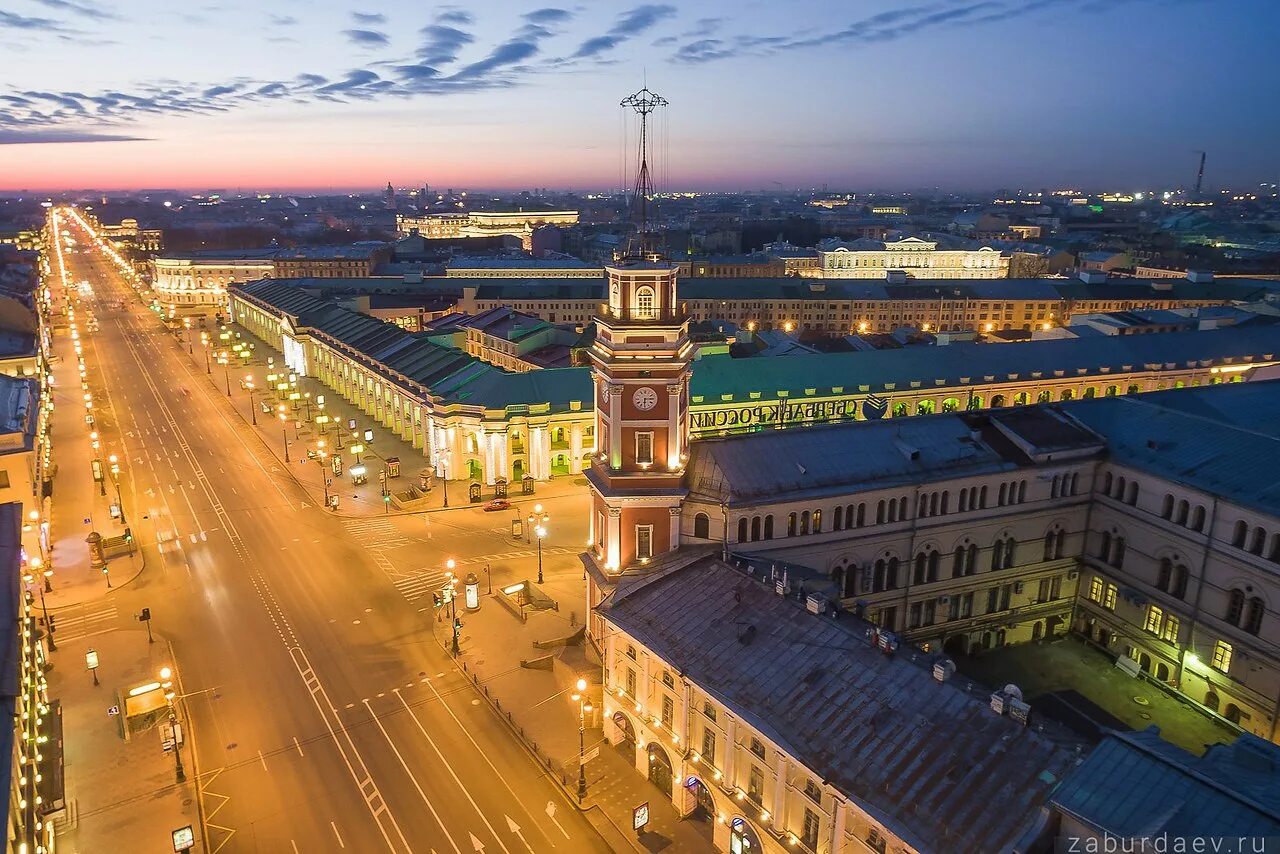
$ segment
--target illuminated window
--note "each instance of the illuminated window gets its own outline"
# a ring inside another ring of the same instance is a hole
[[[1166,641],[1173,643],[1177,643],[1180,624],[1178,617],[1170,615],[1165,621],[1161,637]]]
[[[635,452],[637,464],[651,464],[653,461],[653,431],[640,431],[635,434],[635,443],[636,447]]]
[[[805,808],[804,813],[802,834],[800,840],[803,845],[810,850],[816,851],[819,834],[819,819],[812,809]]]
[[[636,673],[632,668],[627,668],[625,672],[625,689],[628,696],[635,697],[636,695]]]
[[[663,696],[661,706],[661,720],[663,725],[669,729],[672,727],[674,716],[674,706],[672,698],[668,696]]]
[[[636,528],[636,558],[643,560],[652,558],[653,554],[653,526],[649,525],[638,525]]]
[[[1153,605],[1148,605],[1144,621],[1144,630],[1153,634],[1159,635],[1163,622],[1163,611],[1160,607]]]
[[[1224,641],[1218,640],[1215,645],[1212,660],[1212,666],[1221,672],[1226,673],[1229,671],[1233,649],[1232,645]]]
[[[1105,593],[1102,604],[1106,609],[1114,611],[1115,609],[1118,590],[1116,585],[1107,583]]]
[[[1103,600],[1104,588],[1104,583],[1100,577],[1091,577],[1088,598],[1092,601],[1101,604]]]
[[[716,758],[716,734],[714,730],[709,727],[704,727],[702,744],[701,757],[708,764],[714,765]]]
[[[635,293],[635,305],[634,316],[638,319],[651,319],[656,317],[655,292],[652,287],[645,286],[637,289]]]

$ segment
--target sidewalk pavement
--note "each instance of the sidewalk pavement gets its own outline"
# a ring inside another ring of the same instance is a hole
[[[317,505],[323,505],[325,494],[324,478],[332,479],[328,493],[339,497],[338,517],[405,515],[447,509],[469,508],[468,482],[453,480],[446,485],[432,475],[427,501],[403,511],[383,500],[380,475],[388,458],[400,459],[400,477],[387,479],[387,489],[399,493],[419,484],[419,474],[431,465],[423,453],[313,377],[298,377],[298,393],[310,393],[312,402],[289,410],[289,420],[282,422],[274,412],[281,401],[275,392],[267,391],[267,357],[274,358],[275,372],[288,375],[281,352],[242,329],[240,340],[254,344],[255,359],[248,364],[229,370],[211,360],[207,377],[214,390],[226,397],[229,385],[231,406],[249,429],[257,433],[280,466],[309,492]],[[541,500],[582,492],[584,478],[564,476],[536,483],[534,496],[522,496],[519,484],[511,484],[508,498]],[[322,465],[306,456],[323,437],[328,454],[341,453],[343,474],[334,476],[330,461]],[[366,446],[360,458],[367,471],[367,482],[356,486],[349,471],[356,460],[350,449],[353,444]],[[205,359],[197,331],[188,355],[193,367],[204,370]],[[313,419],[323,413],[315,401],[323,396],[324,412],[334,421],[318,426]],[[256,388],[252,393],[239,385],[246,376],[252,377]],[[493,487],[483,486],[483,501],[494,498]],[[365,430],[373,430],[373,441],[364,440]],[[270,403],[271,413],[262,412],[262,403]],[[338,430],[342,430],[341,450],[338,446]],[[354,432],[348,425],[353,419],[356,425]],[[287,444],[289,461],[284,460]]]
[[[159,637],[152,644],[143,630],[121,630],[59,644],[55,668],[49,673],[50,693],[61,702],[67,817],[59,826],[59,850],[69,852],[172,851],[171,831],[190,826],[196,838],[195,850],[203,850],[195,781],[197,776],[188,746],[181,748],[187,782],[177,783],[175,756],[161,747],[166,716],[162,707],[141,725],[142,716],[135,716],[134,732],[125,740],[124,700],[131,688],[158,681],[161,667],[175,665],[169,644]],[[85,668],[85,655],[91,646],[98,656],[98,686]],[[114,706],[120,714],[108,713]]]
[[[95,529],[106,538],[123,534],[126,526],[111,517],[109,509],[118,496],[110,477],[108,458],[113,453],[121,457],[122,471],[119,494],[124,504],[125,518],[129,519],[137,504],[132,500],[128,461],[118,419],[106,390],[91,333],[85,329],[88,306],[78,299],[75,303],[89,387],[94,402],[95,425],[86,424],[82,385],[69,329],[55,330],[53,345],[54,407],[50,431],[55,465],[50,515],[49,562],[54,574],[51,579],[52,590],[44,595],[48,608],[55,611],[98,600],[133,580],[145,565],[140,547],[133,556],[118,556],[108,561],[111,589],[102,573],[91,568],[86,537]],[[91,432],[97,430],[105,479],[101,486],[92,479]]]
[[[605,741],[601,724],[601,661],[580,635],[585,607],[585,583],[580,562],[554,561],[544,567],[544,583],[520,575],[524,570],[493,567],[492,595],[481,572],[480,610],[466,613],[462,589],[456,602],[461,623],[458,662],[496,711],[572,799],[576,799],[579,750],[579,707],[571,698],[578,678],[588,681],[587,694],[596,711],[588,717],[584,740],[587,754],[599,747],[598,755],[585,765],[588,790],[581,809],[616,850],[657,851],[672,845],[680,851],[712,850],[710,825],[697,819],[681,819],[669,798],[635,770],[634,759]],[[502,588],[526,580],[542,595],[558,602],[559,610],[526,610],[527,622],[500,601]],[[651,821],[641,838],[631,830],[633,808],[648,801]],[[436,640],[448,651],[453,638],[448,614],[439,614],[433,624]],[[534,643],[570,639],[566,645],[537,648]]]

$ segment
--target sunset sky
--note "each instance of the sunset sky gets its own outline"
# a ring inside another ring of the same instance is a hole
[[[854,189],[1174,186],[1193,182],[1197,149],[1209,150],[1208,186],[1243,186],[1280,177],[1280,84],[1274,39],[1280,28],[1280,0],[755,0],[560,5],[488,0],[457,6],[402,2],[202,2],[5,0],[0,18],[0,190],[167,187],[196,189],[371,188],[387,183],[499,189],[533,187],[609,189],[619,182],[620,98],[647,84],[668,98],[670,189],[724,189],[818,185]]]

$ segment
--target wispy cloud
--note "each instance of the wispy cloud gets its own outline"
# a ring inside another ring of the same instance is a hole
[[[349,29],[341,31],[351,43],[364,47],[380,47],[388,45],[390,41],[388,36],[382,32],[364,29]]]
[[[1103,11],[1120,3],[1155,2],[1160,0],[938,0],[931,3],[897,8],[854,20],[842,26],[830,27],[817,36],[803,32],[760,36],[704,37],[723,29],[723,22],[712,18],[701,19],[685,36],[694,39],[683,44],[673,53],[672,60],[685,63],[705,63],[745,54],[758,56],[835,44],[862,46],[892,42],[921,32],[999,23],[1054,8],[1079,14]]]
[[[103,142],[148,141],[143,137],[121,134],[51,129],[28,131],[0,129],[0,145]]]
[[[351,16],[356,23],[368,25],[385,23],[387,19],[385,15],[380,13],[371,13],[352,11]]]
[[[582,58],[595,57],[612,50],[633,37],[651,28],[660,22],[676,15],[675,6],[648,4],[636,7],[622,14],[614,25],[604,34],[590,38],[582,42],[572,58]]]
[[[339,73],[300,72],[275,79],[237,77],[190,82],[156,78],[125,91],[24,90],[0,85],[0,129],[27,134],[39,130],[72,135],[90,133],[114,137],[127,135],[121,128],[145,118],[219,114],[282,100],[298,103],[331,103],[462,93],[514,86],[535,72],[563,68],[576,62],[601,62],[602,47],[583,59],[561,58],[546,54],[546,44],[562,36],[575,15],[567,9],[539,6],[517,17],[506,36],[485,42],[478,37],[471,13],[459,7],[441,7],[420,31],[421,42],[409,56],[374,62],[356,61]],[[675,15],[671,6],[640,5],[621,15],[605,34],[615,46]],[[384,50],[391,44],[388,34],[381,28],[355,27],[341,31],[355,55],[371,49]],[[60,26],[55,20],[10,17],[8,25],[47,30]],[[268,20],[275,28],[293,28],[293,16],[274,15]],[[267,40],[288,38],[287,31],[268,30]],[[351,12],[352,18],[376,13]]]
[[[34,0],[42,6],[64,12],[69,12],[82,17],[98,21],[117,20],[122,20],[121,16],[92,4],[77,2],[73,0]]]
[[[58,34],[71,33],[72,30],[59,21],[50,18],[27,16],[0,10],[0,29],[10,29],[36,31],[40,31]]]

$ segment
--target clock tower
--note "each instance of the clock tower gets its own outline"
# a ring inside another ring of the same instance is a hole
[[[679,545],[679,508],[684,495],[683,477],[688,447],[688,383],[691,354],[686,313],[677,301],[676,266],[664,260],[623,260],[605,267],[608,299],[596,320],[596,340],[590,351],[594,379],[597,454],[587,474],[593,492],[592,553],[605,576],[640,567]]]
[[[650,224],[650,206],[655,198],[648,157],[648,122],[653,111],[668,104],[664,98],[645,88],[623,100],[621,106],[632,109],[638,120],[638,168],[630,200],[634,230],[624,250],[604,269],[606,297],[595,320],[596,338],[589,352],[594,386],[596,453],[587,472],[592,501],[588,551],[582,556],[587,572],[588,636],[594,641],[602,627],[594,609],[626,573],[642,572],[661,555],[679,547],[681,504],[686,493],[683,480],[688,454],[688,382],[692,355],[685,309],[677,300],[677,266],[664,258]]]

